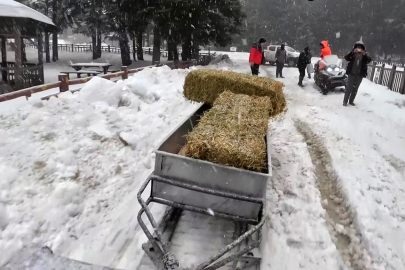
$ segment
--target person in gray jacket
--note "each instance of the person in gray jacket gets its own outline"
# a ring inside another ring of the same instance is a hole
[[[345,60],[349,62],[347,66],[346,73],[348,76],[348,80],[346,88],[343,102],[343,106],[347,106],[348,101],[350,105],[355,106],[354,101],[363,78],[367,76],[367,64],[371,62],[372,60],[368,54],[364,45],[362,41],[355,42],[355,44],[351,52],[345,56]]]
[[[287,53],[285,49],[285,45],[283,43],[280,48],[278,48],[275,56],[276,60],[276,77],[277,79],[280,75],[281,78],[285,78],[282,75],[282,71],[287,59]]]

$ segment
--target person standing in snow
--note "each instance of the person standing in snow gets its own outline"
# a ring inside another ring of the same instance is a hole
[[[311,51],[309,48],[308,55],[308,59],[309,63],[307,65],[307,70],[308,78],[311,79],[311,74],[313,71],[312,60],[312,56]]]
[[[287,53],[285,49],[285,45],[283,43],[280,48],[277,49],[275,57],[276,59],[276,77],[277,79],[280,75],[281,78],[285,78],[282,75],[282,71],[287,59]]]
[[[332,54],[331,50],[329,46],[328,41],[325,40],[320,43],[321,51],[321,59],[324,59],[325,56],[330,55]]]
[[[249,58],[249,62],[251,69],[252,75],[258,76],[259,72],[259,68],[263,61],[264,56],[264,52],[263,52],[265,47],[266,41],[264,38],[260,38],[260,39],[258,43],[254,43],[251,49]]]
[[[302,83],[305,76],[305,71],[309,63],[308,56],[310,50],[309,47],[307,47],[300,53],[297,65],[298,68],[300,73],[299,77],[299,81],[298,85],[302,87],[303,87],[303,85]]]
[[[345,60],[348,61],[346,72],[348,76],[348,82],[346,88],[343,102],[343,106],[347,106],[348,101],[350,105],[355,106],[354,101],[357,94],[358,90],[363,78],[367,76],[367,66],[372,60],[368,54],[364,45],[362,41],[355,42],[355,44],[351,52],[350,52],[345,56]]]

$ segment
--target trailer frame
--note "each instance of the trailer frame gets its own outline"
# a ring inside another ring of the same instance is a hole
[[[178,126],[176,130],[166,138],[156,153],[155,170],[142,185],[137,195],[141,208],[137,217],[140,226],[149,240],[142,247],[158,270],[180,269],[179,262],[169,248],[170,242],[182,211],[188,211],[208,215],[215,215],[215,217],[234,221],[238,232],[235,233],[234,241],[221,249],[209,258],[200,263],[196,270],[215,270],[233,261],[232,269],[258,269],[261,259],[258,251],[261,241],[261,230],[266,220],[265,216],[266,200],[265,192],[267,183],[271,176],[271,164],[269,138],[267,133],[267,149],[268,169],[267,173],[259,173],[198,160],[178,155],[180,150],[186,141],[185,135],[192,130],[206,109],[210,109],[202,104],[185,122]],[[152,202],[168,206],[167,210],[160,223],[154,218],[149,206]],[[151,186],[151,193],[147,199],[143,199],[142,196],[149,185]],[[152,227],[152,232],[143,220],[143,214],[145,214]],[[232,250],[233,254],[224,256]],[[212,211],[211,206],[216,211]],[[228,185],[227,181],[232,183]]]

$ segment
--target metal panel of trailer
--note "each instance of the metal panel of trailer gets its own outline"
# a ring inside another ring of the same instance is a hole
[[[181,149],[186,143],[186,136],[198,122],[201,115],[207,107],[203,104],[196,112],[189,116],[188,120],[178,126],[164,141],[156,152],[155,168],[154,175],[173,180],[173,182],[167,183],[157,181],[153,181],[152,188],[152,197],[170,201],[181,204],[193,206],[205,209],[210,209],[209,212],[217,212],[230,215],[234,215],[257,221],[262,205],[261,201],[265,193],[267,182],[271,175],[271,169],[265,173],[260,173],[227,166],[221,165],[206,161],[186,157],[178,154]],[[252,199],[256,199],[256,203],[239,198],[229,198],[212,195],[209,191],[205,193],[203,189],[213,190],[231,194],[235,194]],[[200,190],[192,190],[173,185],[176,183],[182,183],[188,185],[200,187]],[[270,148],[269,141],[267,138],[267,148],[268,164],[270,164]]]

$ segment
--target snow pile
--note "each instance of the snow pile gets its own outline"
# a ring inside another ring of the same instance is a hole
[[[87,83],[79,93],[63,93],[57,98],[53,97],[48,101],[30,100],[15,110],[0,114],[0,255],[0,265],[6,264],[16,251],[24,247],[31,247],[47,245],[56,253],[61,253],[75,240],[88,233],[96,224],[101,226],[111,221],[103,219],[111,213],[117,213],[119,206],[130,192],[137,191],[138,187],[145,179],[145,172],[151,172],[153,157],[152,151],[170,131],[170,128],[198,106],[190,104],[182,96],[182,85],[188,70],[172,70],[167,67],[145,69],[126,80],[114,83],[96,76]],[[7,102],[0,105],[7,106]]]

